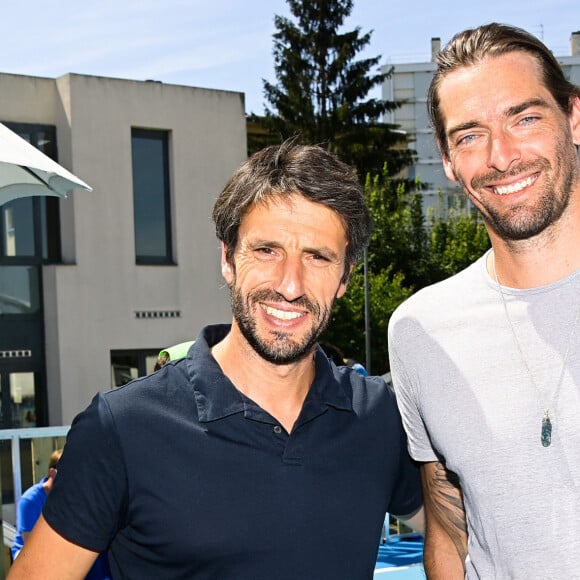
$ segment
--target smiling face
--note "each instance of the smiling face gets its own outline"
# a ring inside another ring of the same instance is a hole
[[[448,177],[459,182],[482,214],[491,231],[504,240],[519,240],[531,238],[558,221],[568,207],[574,188],[578,187],[578,162],[574,143],[580,143],[580,105],[577,98],[570,115],[565,115],[542,82],[539,64],[531,55],[519,51],[485,59],[476,65],[451,72],[442,80],[439,91],[449,151],[444,158],[444,167]]]
[[[270,202],[253,207],[244,217],[240,226],[238,242],[231,265],[226,259],[226,248],[222,245],[222,273],[231,290],[234,321],[248,343],[265,360],[278,364],[286,364],[299,360],[309,354],[321,334],[329,322],[334,301],[343,295],[347,284],[343,281],[347,240],[344,226],[338,214],[322,205],[309,201],[297,193],[287,201]]]

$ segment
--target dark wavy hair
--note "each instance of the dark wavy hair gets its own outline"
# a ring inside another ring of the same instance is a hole
[[[573,97],[580,96],[580,88],[567,80],[559,63],[552,53],[538,38],[522,29],[507,24],[491,23],[472,29],[468,29],[455,35],[441,52],[436,57],[437,68],[428,91],[428,111],[440,149],[446,155],[450,154],[445,131],[445,121],[442,116],[439,97],[439,87],[446,75],[460,68],[474,65],[487,57],[495,57],[516,51],[526,52],[534,57],[540,66],[544,85],[550,92],[560,108],[567,115],[571,113]]]
[[[280,145],[270,146],[254,154],[238,168],[215,202],[212,217],[215,224],[217,238],[226,245],[226,259],[231,263],[238,241],[239,228],[245,214],[258,203],[264,203],[271,199],[283,199],[299,193],[308,200],[322,205],[337,213],[345,227],[347,240],[344,281],[348,278],[350,268],[357,260],[368,243],[372,229],[370,214],[365,203],[361,187],[353,169],[320,146],[298,145],[289,140]]]

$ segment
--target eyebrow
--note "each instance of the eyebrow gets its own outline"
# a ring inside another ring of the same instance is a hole
[[[479,127],[480,123],[475,121],[471,121],[456,125],[447,131],[447,139],[449,140],[456,134],[460,132]]]
[[[307,247],[303,248],[304,252],[312,254],[320,255],[326,258],[331,261],[338,262],[342,261],[340,254],[329,248],[325,246],[318,248],[311,248]]]
[[[535,107],[548,108],[549,106],[548,102],[545,99],[539,98],[533,98],[518,104],[510,107],[504,111],[503,116],[505,119],[519,114],[530,108]],[[474,121],[468,121],[454,126],[448,130],[447,135],[448,140],[457,133],[479,127],[481,123]]]
[[[332,261],[340,262],[343,258],[340,257],[340,253],[326,246],[316,247],[305,246],[300,250],[305,253],[322,255]],[[268,247],[272,248],[283,249],[283,245],[275,241],[270,241],[263,239],[248,240],[248,245],[252,250],[261,247]]]
[[[520,104],[509,107],[506,111],[504,115],[506,118],[517,115],[523,112],[529,108],[535,107],[548,108],[549,106],[546,100],[538,97],[539,98],[533,98]]]

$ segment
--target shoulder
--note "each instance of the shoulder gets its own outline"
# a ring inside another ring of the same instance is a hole
[[[318,379],[314,388],[317,392],[316,396],[330,404],[345,409],[351,409],[356,412],[375,409],[380,406],[389,406],[393,404],[394,394],[382,376],[364,376],[351,367],[345,366],[337,366],[322,355],[317,358],[317,369]]]
[[[420,333],[429,332],[432,324],[440,325],[443,311],[448,314],[468,309],[473,305],[480,304],[481,292],[489,292],[489,282],[486,278],[485,265],[485,255],[460,272],[442,281],[426,287],[418,291],[396,308],[389,322],[389,337]]]
[[[394,392],[387,383],[382,376],[363,376],[349,368],[348,378],[352,392],[353,408],[355,412],[360,413],[366,412],[384,414],[396,413],[397,411],[395,396]]]
[[[99,394],[103,401],[112,408],[122,408],[127,405],[134,406],[146,405],[150,402],[171,401],[175,396],[175,391],[183,393],[190,383],[186,366],[186,358],[168,363],[159,370],[149,375],[135,379],[125,385]]]

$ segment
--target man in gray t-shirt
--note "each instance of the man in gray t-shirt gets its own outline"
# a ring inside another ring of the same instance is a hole
[[[437,57],[437,69],[430,88],[428,106],[448,177],[460,183],[485,222],[493,249],[462,273],[415,294],[395,312],[388,325],[392,377],[413,457],[421,463],[426,512],[425,569],[429,578],[528,579],[559,579],[580,577],[580,168],[576,147],[580,142],[580,88],[567,81],[551,52],[534,36],[511,26],[491,24],[457,34]]]

